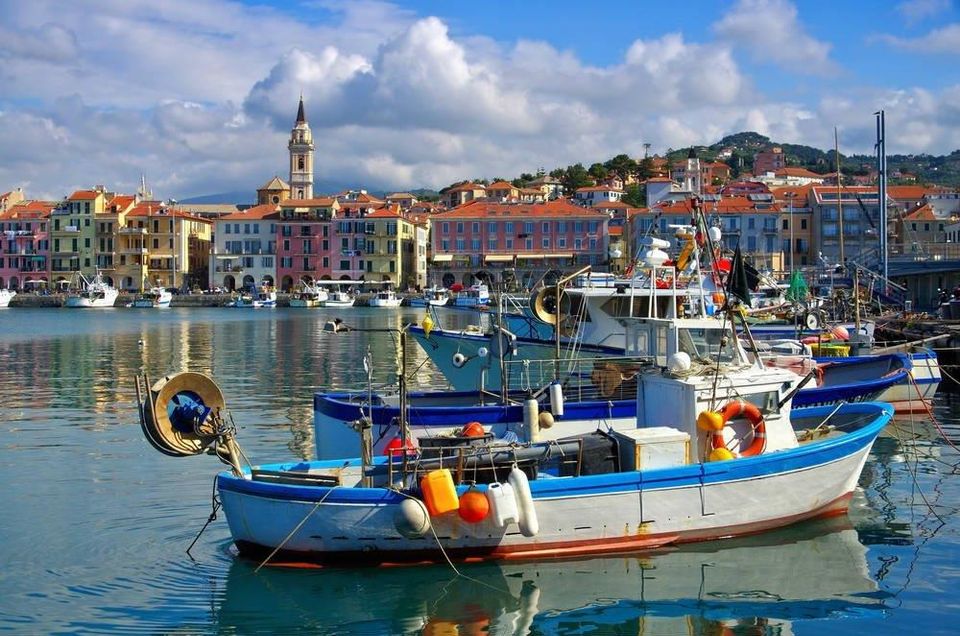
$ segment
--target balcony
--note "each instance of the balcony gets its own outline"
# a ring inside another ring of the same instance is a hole
[[[69,225],[64,227],[59,231],[62,233],[73,234],[81,232],[79,226],[73,225]]]
[[[220,273],[241,273],[245,270],[239,266],[218,266],[215,268],[215,272]]]
[[[144,247],[122,247],[118,250],[120,254],[136,255],[144,255],[148,254],[148,249]]]
[[[148,234],[147,228],[133,227],[123,227],[118,230],[118,234],[123,235],[137,235],[144,236]]]

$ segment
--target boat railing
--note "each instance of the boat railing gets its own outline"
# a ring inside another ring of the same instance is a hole
[[[504,394],[508,399],[516,401],[528,395],[538,398],[543,397],[549,398],[548,392],[551,384],[559,383],[565,399],[579,402],[590,401],[608,401],[635,400],[640,373],[653,366],[654,361],[647,357],[627,356],[609,357],[504,361],[506,388]]]

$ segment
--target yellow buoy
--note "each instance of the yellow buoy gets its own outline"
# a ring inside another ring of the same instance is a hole
[[[428,313],[424,317],[421,322],[421,326],[423,329],[426,337],[429,337],[432,330],[434,326],[434,322]]]
[[[733,453],[727,449],[722,447],[720,448],[713,449],[709,455],[709,461],[721,461],[728,460],[736,458]]]
[[[724,427],[724,423],[722,415],[715,411],[702,411],[697,418],[697,426],[702,430],[709,432],[714,432],[722,430]]]

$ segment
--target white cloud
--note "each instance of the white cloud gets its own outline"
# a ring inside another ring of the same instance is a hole
[[[954,23],[933,30],[922,36],[914,38],[903,38],[891,35],[881,35],[876,38],[898,48],[924,53],[943,54],[953,55],[960,54],[960,23]]]
[[[948,10],[951,5],[951,0],[908,0],[897,5],[897,9],[907,20],[909,24],[914,24]]]
[[[393,189],[442,186],[459,179],[514,175],[581,162],[586,165],[625,152],[640,156],[645,141],[661,152],[668,147],[713,143],[725,134],[753,129],[780,141],[831,147],[833,124],[840,126],[845,151],[869,152],[873,142],[873,109],[887,108],[890,151],[945,152],[960,147],[960,87],[934,91],[865,89],[846,82],[842,99],[815,100],[815,93],[769,97],[767,88],[739,67],[733,51],[753,37],[761,45],[783,37],[793,42],[790,55],[770,60],[787,69],[801,62],[821,73],[836,69],[827,47],[804,33],[792,3],[743,0],[716,24],[717,41],[693,41],[682,32],[643,36],[630,44],[621,58],[605,65],[588,64],[576,52],[528,38],[506,43],[479,35],[453,37],[442,19],[415,17],[406,10],[378,2],[321,1],[324,21],[296,20],[276,9],[218,0],[172,0],[160,4],[141,1],[101,0],[96,13],[75,4],[9,3],[3,28],[20,36],[0,39],[0,79],[5,81],[0,114],[0,191],[30,183],[29,196],[61,196],[72,189],[102,183],[122,191],[135,191],[142,172],[159,195],[179,198],[215,192],[253,191],[275,174],[287,178],[287,140],[302,90],[316,145],[316,181],[321,185]],[[27,56],[23,50],[39,40],[53,43],[42,55]],[[770,33],[761,33],[742,19],[750,11]],[[97,38],[70,35],[95,32]]]
[[[755,60],[776,64],[795,72],[819,75],[832,75],[837,73],[838,67],[829,56],[831,44],[816,39],[808,34],[799,20],[796,6],[787,0],[741,0],[713,26],[714,31],[724,40],[732,45],[748,50]]]

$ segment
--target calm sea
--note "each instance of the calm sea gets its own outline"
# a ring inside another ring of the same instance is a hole
[[[363,386],[363,356],[370,350],[376,383],[390,381],[399,364],[394,333],[324,334],[325,310],[135,309],[131,310],[0,309],[0,631],[18,633],[141,633],[498,634],[955,634],[960,613],[960,481],[958,452],[945,442],[938,427],[920,418],[900,420],[875,445],[849,516],[741,540],[714,542],[637,556],[539,563],[429,568],[254,571],[256,564],[234,557],[223,516],[212,523],[188,556],[185,550],[210,515],[213,475],[223,467],[211,457],[169,458],[154,451],[141,437],[134,399],[134,377],[145,369],[153,378],[182,369],[211,374],[224,390],[245,451],[257,463],[312,457],[312,393],[319,388]],[[339,312],[352,326],[398,327],[423,315],[412,311],[356,309]],[[950,437],[960,442],[960,401],[955,393],[940,392],[935,412]],[[423,387],[439,378],[414,345],[406,361]]]

